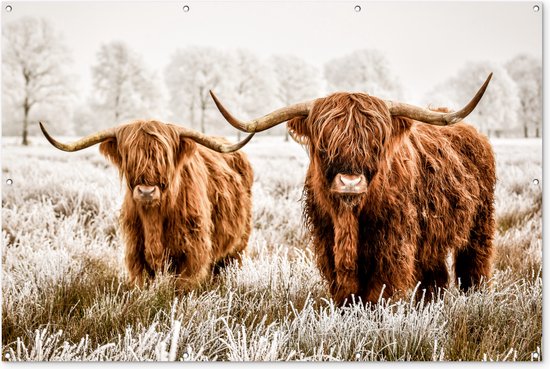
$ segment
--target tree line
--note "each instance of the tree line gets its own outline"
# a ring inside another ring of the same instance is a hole
[[[46,19],[23,18],[7,25],[3,33],[2,92],[2,118],[4,135],[21,135],[23,145],[29,144],[28,136],[37,128],[31,122],[42,119],[55,134],[81,135],[135,119],[159,119],[184,125],[211,134],[222,134],[234,132],[221,118],[209,95],[209,90],[213,89],[234,114],[245,119],[260,116],[282,106],[322,96],[335,91],[364,91],[381,98],[399,100],[403,98],[403,88],[384,54],[376,50],[362,49],[326,62],[322,70],[293,55],[273,55],[262,60],[251,50],[237,49],[227,51],[205,46],[190,46],[175,50],[163,70],[154,70],[148,66],[142,56],[122,41],[112,41],[102,44],[97,52],[95,64],[91,67],[93,87],[92,92],[82,100],[75,89],[76,76],[71,74],[71,56],[60,35]],[[423,99],[426,105],[460,107],[468,100],[491,70],[495,74],[485,97],[469,119],[483,132],[491,136],[540,136],[542,120],[542,61],[525,55],[519,55],[504,64],[478,62],[466,64],[456,75],[436,86]],[[283,126],[274,130],[275,135],[286,132]]]

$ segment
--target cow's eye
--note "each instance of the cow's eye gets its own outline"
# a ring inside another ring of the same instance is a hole
[[[165,183],[160,183],[160,189],[164,191],[166,188],[167,187]]]

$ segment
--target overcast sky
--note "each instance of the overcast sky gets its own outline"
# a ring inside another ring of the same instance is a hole
[[[542,59],[542,11],[534,12],[533,7],[537,2],[368,2],[304,1],[300,2],[264,1],[117,2],[18,2],[12,4],[13,10],[8,14],[4,7],[10,2],[3,2],[2,23],[24,16],[37,16],[49,19],[62,34],[74,60],[74,71],[80,78],[80,86],[86,91],[90,86],[91,69],[101,44],[114,40],[124,41],[141,54],[150,67],[162,71],[174,50],[190,45],[207,45],[227,49],[240,47],[255,50],[262,58],[277,53],[294,54],[321,68],[326,61],[361,48],[379,49],[385,53],[392,69],[400,79],[406,95],[413,102],[434,86],[455,74],[467,61],[488,61],[505,62],[519,53],[526,53]],[[185,3],[190,7],[187,13],[181,9]],[[362,7],[360,13],[354,10],[356,3]]]

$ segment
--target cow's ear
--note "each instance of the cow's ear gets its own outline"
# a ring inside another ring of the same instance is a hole
[[[180,160],[186,158],[190,156],[195,152],[197,144],[191,139],[187,138],[181,138],[179,142],[178,153],[178,160]]]
[[[392,124],[393,132],[395,135],[397,137],[402,135],[409,131],[413,123],[413,121],[409,118],[398,116],[392,116]]]
[[[113,163],[120,168],[122,159],[118,151],[118,146],[117,142],[115,138],[111,138],[101,143],[99,147],[100,153],[106,157]]]
[[[304,143],[310,138],[309,126],[307,123],[307,117],[297,117],[292,119],[287,122],[287,129],[289,133],[293,139],[300,143]]]

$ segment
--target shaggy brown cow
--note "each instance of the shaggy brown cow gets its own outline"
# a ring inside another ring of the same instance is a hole
[[[63,144],[53,139],[40,123],[42,131],[51,144],[64,151],[76,151],[100,143],[100,151],[118,167],[121,178],[128,186],[121,212],[121,225],[126,245],[126,263],[132,283],[143,284],[144,273],[153,276],[165,267],[178,274],[177,285],[182,291],[192,289],[209,276],[212,267],[221,265],[233,258],[239,259],[239,253],[246,248],[251,228],[251,187],[253,180],[252,169],[244,153],[236,151],[250,140],[251,135],[237,145],[229,145],[224,140],[212,138],[182,127],[155,121],[137,121],[91,135],[71,144]]]
[[[287,107],[250,122],[243,122],[234,118],[212,94],[220,111],[233,126],[248,132],[259,132],[285,121],[292,136],[309,147],[310,163],[304,187],[305,217],[312,236],[318,267],[329,284],[334,299],[341,304],[353,295],[369,302],[377,301],[380,295],[386,298],[415,287],[418,282],[432,293],[435,287],[446,287],[449,281],[446,259],[450,252],[454,253],[454,269],[462,289],[467,289],[490,277],[493,251],[495,166],[494,156],[488,139],[471,126],[460,121],[473,110],[481,98],[490,80],[491,74],[472,101],[460,111],[452,113],[447,110],[434,111],[384,100],[362,93],[335,93],[327,97]]]

